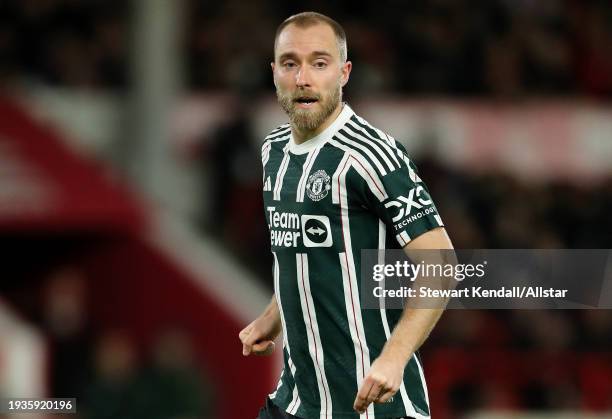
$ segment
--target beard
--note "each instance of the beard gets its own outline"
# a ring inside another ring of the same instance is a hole
[[[293,93],[286,93],[282,91],[277,87],[276,92],[278,101],[281,107],[289,117],[293,125],[300,131],[314,131],[326,121],[334,111],[340,102],[342,94],[341,86],[339,82],[335,87],[322,95],[300,88]],[[308,109],[300,109],[296,107],[296,99],[305,96],[315,99],[320,106],[320,110]]]

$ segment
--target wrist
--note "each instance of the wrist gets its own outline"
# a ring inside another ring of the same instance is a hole
[[[265,323],[269,325],[274,338],[280,334],[282,327],[280,316],[278,309],[271,308],[262,314],[261,318]]]
[[[395,341],[391,339],[385,345],[381,353],[381,357],[389,358],[405,367],[411,358],[415,351],[409,346]]]

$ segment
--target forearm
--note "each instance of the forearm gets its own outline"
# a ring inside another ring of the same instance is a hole
[[[385,346],[382,353],[406,364],[427,338],[440,318],[448,302],[446,298],[420,300],[418,296],[407,302],[401,317]],[[454,248],[446,232],[442,227],[420,236],[403,249],[406,255],[413,260],[422,260],[432,264],[457,263],[453,252],[444,251]],[[436,277],[432,283],[430,278],[416,277],[413,289],[418,289],[422,286],[428,287],[432,286],[445,287],[452,286],[447,280]]]
[[[278,305],[277,300],[275,295],[273,295],[271,301],[263,312],[260,316],[260,318],[264,319],[272,324],[273,324],[273,329],[277,332],[276,334],[280,333],[281,327],[280,311]]]
[[[384,347],[381,355],[389,356],[400,361],[405,365],[424,342],[427,338],[444,311],[443,308],[430,309],[414,308],[405,308],[402,316]]]

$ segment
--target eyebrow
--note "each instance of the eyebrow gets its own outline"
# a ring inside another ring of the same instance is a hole
[[[297,58],[297,54],[293,52],[287,52],[282,54],[281,54],[278,59],[280,61],[285,60],[283,59],[293,58],[293,59]],[[319,57],[323,56],[326,57],[333,57],[331,56],[333,55],[326,51],[314,51],[310,54],[310,56]]]

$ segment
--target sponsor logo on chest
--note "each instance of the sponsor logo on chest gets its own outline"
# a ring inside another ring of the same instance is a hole
[[[266,207],[268,216],[271,244],[274,247],[296,247],[302,242],[305,247],[328,247],[332,246],[332,239],[330,222],[328,216],[300,214],[289,212],[277,211],[275,207]]]

